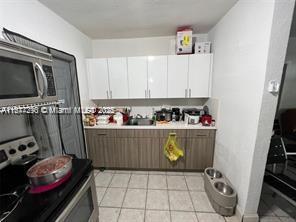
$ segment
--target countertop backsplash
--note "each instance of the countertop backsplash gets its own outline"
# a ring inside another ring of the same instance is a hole
[[[211,104],[210,100],[212,99],[210,98],[197,98],[183,99],[179,98],[181,99],[148,99],[150,100],[144,99],[136,99],[120,100],[116,99],[108,100],[92,100],[93,103],[98,107],[109,107],[120,108],[129,107],[131,111],[130,115],[134,116],[138,114],[139,114],[145,117],[145,116],[152,117],[153,112],[161,109],[163,106],[173,108],[173,107],[177,107],[181,109],[186,108],[202,108],[204,105]],[[212,111],[210,108],[210,113],[211,115]]]

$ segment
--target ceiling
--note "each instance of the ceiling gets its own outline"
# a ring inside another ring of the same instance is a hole
[[[191,26],[195,33],[207,33],[227,12],[238,0],[38,0],[43,4],[90,37],[94,39],[101,38],[125,38],[142,37],[161,36],[174,35],[177,27],[184,26]]]

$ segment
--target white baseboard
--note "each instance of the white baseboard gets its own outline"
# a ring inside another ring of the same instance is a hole
[[[245,214],[243,215],[238,207],[236,209],[235,216],[237,220],[237,221],[242,222],[259,222],[259,218],[258,214]]]

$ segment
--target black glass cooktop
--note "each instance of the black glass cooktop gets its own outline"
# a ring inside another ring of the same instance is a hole
[[[74,195],[75,195],[89,175],[92,170],[91,160],[86,159],[72,159],[72,175],[70,179],[66,182],[58,187],[50,191],[44,193],[38,194],[30,194],[29,192],[25,192],[22,196],[21,200],[14,210],[4,221],[11,222],[33,222],[54,221],[57,216],[62,212],[65,207],[71,200]],[[4,184],[2,180],[2,186]]]

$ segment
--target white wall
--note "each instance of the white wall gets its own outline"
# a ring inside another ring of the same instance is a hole
[[[255,145],[253,156],[251,172],[249,183],[248,198],[246,204],[245,212],[249,214],[256,211],[259,204],[265,168],[270,142],[277,105],[278,99],[278,95],[275,95],[268,92],[269,80],[281,81],[287,46],[295,1],[293,0],[274,0],[275,4],[274,5],[273,18],[271,31],[269,45],[267,62],[266,73],[264,84],[263,96],[261,104],[261,108],[260,112]]]
[[[89,38],[74,27],[58,16],[53,12],[36,0],[0,0],[0,28],[4,27],[18,33],[22,34],[39,42],[52,47],[66,52],[72,54],[76,57],[78,77],[82,102],[88,99],[86,69],[85,58],[92,56],[92,47],[90,38]]]
[[[290,38],[289,41],[286,58],[286,63],[288,64],[286,72],[286,77],[284,83],[283,88],[279,109],[296,108],[296,92],[295,88],[296,84],[296,38],[294,37],[295,38]]]
[[[164,36],[162,37],[139,38],[121,39],[101,39],[93,40],[93,58],[100,57],[114,57],[137,56],[160,55],[175,54],[175,36]],[[198,34],[193,36],[195,40],[202,41],[207,41],[207,34]]]
[[[219,99],[219,117],[218,122],[219,128],[217,132],[214,162],[214,166],[224,172],[234,186],[238,193],[238,209],[241,214],[246,215],[256,215],[259,200],[263,173],[269,144],[257,144],[256,142],[259,124],[265,124],[264,132],[268,131],[273,121],[267,118],[270,122],[261,121],[262,116],[260,116],[263,107],[268,109],[271,104],[269,111],[274,117],[276,99],[271,103],[264,104],[263,98],[268,62],[270,50],[270,41],[273,22],[274,11],[277,0],[272,0],[268,1],[262,0],[240,0],[219,22],[209,33],[209,38],[212,42],[214,55],[213,76],[212,97]],[[255,151],[261,145],[264,151],[260,153],[259,157],[264,157],[259,163]],[[280,41],[278,46],[273,48],[279,49],[283,49]],[[285,37],[286,32],[277,30],[280,35],[282,32]],[[263,134],[264,138],[270,139],[269,135]],[[284,64],[283,63],[274,63],[279,67]],[[289,22],[281,28],[289,27]],[[290,10],[285,9],[287,14],[288,17]],[[282,72],[275,72],[279,77]],[[252,162],[256,159],[256,165]],[[258,171],[257,176],[254,172]]]

